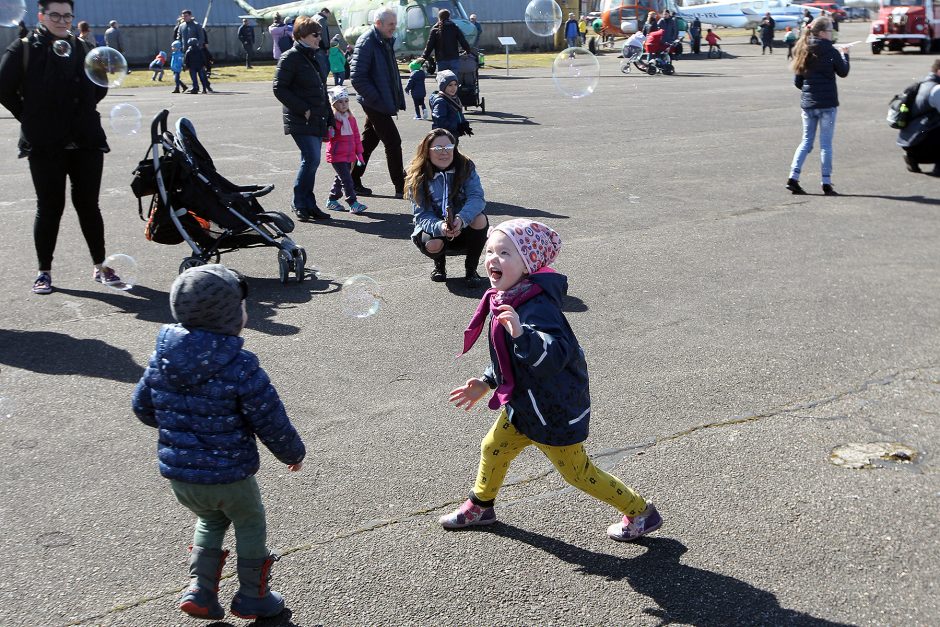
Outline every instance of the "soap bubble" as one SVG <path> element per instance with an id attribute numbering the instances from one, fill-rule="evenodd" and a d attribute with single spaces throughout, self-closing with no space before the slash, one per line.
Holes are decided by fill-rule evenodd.
<path id="1" fill-rule="evenodd" d="M 16 26 L 24 19 L 27 9 L 25 0 L 0 0 L 0 26 Z"/>
<path id="2" fill-rule="evenodd" d="M 125 103 L 120 103 L 113 106 L 110 113 L 110 124 L 112 129 L 117 133 L 123 135 L 132 135 L 137 133 L 141 127 L 141 113 L 135 106 Z"/>
<path id="3" fill-rule="evenodd" d="M 534 34 L 538 36 L 551 36 L 558 30 L 562 22 L 562 11 L 559 5 L 553 0 L 531 0 L 528 4 L 525 11 L 525 22 L 528 29 Z"/>
<path id="4" fill-rule="evenodd" d="M 128 75 L 128 68 L 126 60 L 120 52 L 110 47 L 102 46 L 91 50 L 85 57 L 85 73 L 94 84 L 106 88 L 119 86 Z"/>
<path id="5" fill-rule="evenodd" d="M 556 88 L 563 94 L 575 99 L 584 97 L 593 93 L 599 81 L 600 65 L 596 57 L 590 52 L 583 48 L 576 47 L 565 49 L 556 56 L 553 64 L 552 75 Z"/>
<path id="6" fill-rule="evenodd" d="M 53 43 L 52 48 L 55 54 L 60 57 L 69 57 L 72 51 L 72 47 L 68 41 L 63 39 L 58 39 Z"/>
<path id="7" fill-rule="evenodd" d="M 370 277 L 365 275 L 356 275 L 346 280 L 341 287 L 344 315 L 357 318 L 366 318 L 376 314 L 379 310 L 382 302 L 378 283 Z"/>
<path id="8" fill-rule="evenodd" d="M 14 399 L 8 396 L 0 396 L 0 420 L 3 420 L 11 418 L 15 412 L 15 403 Z"/>
<path id="9" fill-rule="evenodd" d="M 126 291 L 132 289 L 137 281 L 137 274 L 138 270 L 136 261 L 131 256 L 124 254 L 115 254 L 106 258 L 102 265 L 103 275 L 105 269 L 110 269 L 116 276 L 114 281 L 104 283 L 106 286 L 119 291 Z"/>

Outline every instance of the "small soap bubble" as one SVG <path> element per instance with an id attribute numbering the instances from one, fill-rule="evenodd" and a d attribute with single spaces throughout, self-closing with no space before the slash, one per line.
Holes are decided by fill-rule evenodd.
<path id="1" fill-rule="evenodd" d="M 70 56 L 72 51 L 72 47 L 68 41 L 63 39 L 59 39 L 53 43 L 52 48 L 54 52 L 57 56 L 65 58 Z"/>
<path id="2" fill-rule="evenodd" d="M 0 26 L 16 26 L 24 19 L 27 9 L 25 0 L 0 0 Z"/>
<path id="3" fill-rule="evenodd" d="M 131 290 L 137 281 L 138 266 L 136 261 L 131 256 L 124 254 L 115 254 L 106 258 L 102 265 L 101 276 L 103 284 L 110 288 L 121 291 Z"/>
<path id="4" fill-rule="evenodd" d="M 566 49 L 558 54 L 553 62 L 552 76 L 556 87 L 562 94 L 575 99 L 582 98 L 593 93 L 599 81 L 600 71 L 600 65 L 596 57 L 589 51 L 583 48 L 574 47 Z"/>
<path id="5" fill-rule="evenodd" d="M 128 74 L 128 68 L 126 60 L 120 52 L 107 46 L 100 46 L 89 51 L 85 58 L 85 74 L 95 84 L 104 88 L 120 86 Z"/>
<path id="6" fill-rule="evenodd" d="M 15 402 L 13 398 L 8 396 L 0 396 L 0 420 L 5 420 L 13 417 L 15 410 Z"/>
<path id="7" fill-rule="evenodd" d="M 110 114 L 110 123 L 111 127 L 116 133 L 124 135 L 132 135 L 138 133 L 141 127 L 141 122 L 142 116 L 139 110 L 135 106 L 125 103 L 119 103 L 112 107 Z"/>
<path id="8" fill-rule="evenodd" d="M 526 7 L 525 14 L 525 23 L 527 28 L 534 34 L 538 36 L 550 36 L 558 30 L 562 22 L 562 11 L 559 5 L 553 0 L 531 0 Z"/>
<path id="9" fill-rule="evenodd" d="M 372 278 L 365 275 L 356 275 L 346 280 L 341 287 L 343 312 L 347 316 L 358 318 L 367 318 L 377 313 L 381 306 L 382 299 L 380 293 L 380 285 Z"/>

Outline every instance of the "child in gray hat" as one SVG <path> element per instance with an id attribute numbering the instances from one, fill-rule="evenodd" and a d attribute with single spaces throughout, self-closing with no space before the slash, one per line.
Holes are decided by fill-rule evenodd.
<path id="1" fill-rule="evenodd" d="M 178 501 L 198 516 L 189 562 L 190 585 L 180 600 L 180 610 L 196 618 L 221 619 L 226 615 L 217 595 L 223 566 L 228 552 L 221 550 L 227 528 L 234 525 L 240 587 L 231 604 L 232 614 L 249 619 L 278 615 L 284 608 L 283 597 L 267 587 L 271 565 L 279 558 L 266 547 L 266 522 L 261 496 L 255 477 L 260 463 L 256 437 L 291 471 L 300 471 L 306 450 L 256 355 L 242 348 L 244 340 L 239 336 L 247 320 L 245 304 L 247 285 L 238 274 L 217 263 L 189 269 L 176 278 L 170 291 L 171 310 L 178 323 L 161 327 L 155 350 L 133 396 L 132 409 L 142 422 L 159 430 L 158 453 L 160 473 L 167 478 Z"/>

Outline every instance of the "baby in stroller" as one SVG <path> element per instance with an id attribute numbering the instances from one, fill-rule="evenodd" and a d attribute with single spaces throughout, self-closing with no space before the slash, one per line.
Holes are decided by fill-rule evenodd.
<path id="1" fill-rule="evenodd" d="M 271 246 L 278 249 L 279 276 L 282 283 L 287 283 L 292 272 L 298 282 L 303 280 L 307 253 L 286 235 L 295 229 L 292 220 L 281 212 L 265 212 L 257 199 L 273 190 L 273 186 L 237 186 L 218 173 L 210 156 L 197 138 L 195 128 L 187 118 L 177 120 L 175 136 L 167 130 L 168 111 L 164 110 L 154 118 L 151 129 L 150 155 L 138 164 L 131 187 L 138 199 L 151 197 L 150 209 L 145 219 L 140 204 L 140 217 L 146 220 L 145 236 L 149 240 L 165 244 L 188 243 L 193 254 L 185 258 L 179 267 L 180 271 L 210 263 L 217 263 L 222 254 L 249 247 Z"/>

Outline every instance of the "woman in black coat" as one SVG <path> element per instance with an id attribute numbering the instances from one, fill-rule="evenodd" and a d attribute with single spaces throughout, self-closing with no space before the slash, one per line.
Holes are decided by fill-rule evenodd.
<path id="1" fill-rule="evenodd" d="M 327 138 L 327 129 L 332 127 L 333 116 L 316 57 L 321 31 L 319 24 L 307 15 L 295 19 L 293 30 L 294 45 L 280 56 L 273 82 L 274 95 L 283 105 L 284 132 L 291 136 L 301 151 L 301 163 L 294 183 L 292 207 L 299 220 L 320 219 L 329 219 L 329 215 L 321 210 L 317 205 L 313 191 L 317 169 L 320 163 L 322 141 Z"/>

